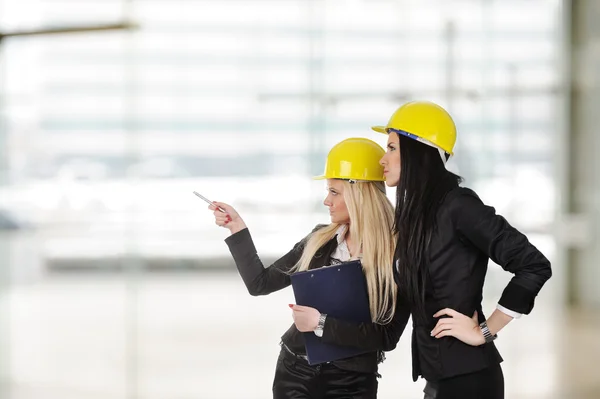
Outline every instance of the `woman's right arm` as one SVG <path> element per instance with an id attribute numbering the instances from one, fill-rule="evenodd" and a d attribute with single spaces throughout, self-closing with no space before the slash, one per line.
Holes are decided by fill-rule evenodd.
<path id="1" fill-rule="evenodd" d="M 289 272 L 301 257 L 304 245 L 303 241 L 296 244 L 293 249 L 281 258 L 276 261 L 266 269 L 258 255 L 250 234 L 249 230 L 246 228 L 228 237 L 225 241 L 233 257 L 239 272 L 250 294 L 254 296 L 262 295 L 266 295 L 284 288 L 291 284 Z"/>
<path id="2" fill-rule="evenodd" d="M 233 257 L 237 268 L 250 294 L 254 296 L 266 295 L 284 288 L 291 284 L 289 272 L 296 264 L 302 255 L 306 238 L 298 243 L 285 255 L 270 266 L 265 268 L 258 254 L 249 231 L 245 224 L 235 209 L 226 203 L 215 202 L 216 205 L 224 209 L 226 213 L 218 211 L 212 206 L 208 208 L 215 212 L 215 223 L 220 226 L 228 228 L 232 234 L 225 241 Z"/>

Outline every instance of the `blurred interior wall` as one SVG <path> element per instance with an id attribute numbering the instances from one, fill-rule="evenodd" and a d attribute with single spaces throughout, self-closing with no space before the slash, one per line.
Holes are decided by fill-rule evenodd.
<path id="1" fill-rule="evenodd" d="M 600 123 L 600 23 L 600 2 L 596 0 L 570 0 L 569 7 L 570 44 L 569 48 L 571 63 L 570 88 L 570 125 L 568 131 L 569 158 L 568 162 L 566 211 L 572 216 L 570 226 L 572 241 L 569 253 L 569 298 L 573 304 L 585 307 L 600 307 L 600 268 L 598 264 L 600 257 L 600 135 L 599 127 Z"/>
<path id="2" fill-rule="evenodd" d="M 9 377 L 8 355 L 9 343 L 8 327 L 9 323 L 8 300 L 6 294 L 9 283 L 9 276 L 10 272 L 9 263 L 8 240 L 7 233 L 0 228 L 0 398 L 4 398 L 8 397 Z M 7 149 L 6 140 L 6 129 L 4 129 L 4 120 L 3 113 L 0 112 L 0 185 L 5 184 L 7 172 L 7 158 L 6 153 Z M 2 40 L 0 37 L 0 110 L 2 110 L 4 101 L 3 90 L 4 63 L 2 47 Z"/>
<path id="3" fill-rule="evenodd" d="M 4 294 L 8 285 L 9 276 L 8 259 L 8 239 L 4 233 L 0 230 L 0 398 L 8 398 L 8 393 L 7 391 L 9 386 L 8 381 L 10 381 L 8 360 L 9 340 L 8 330 L 9 322 L 9 316 L 7 298 Z"/>

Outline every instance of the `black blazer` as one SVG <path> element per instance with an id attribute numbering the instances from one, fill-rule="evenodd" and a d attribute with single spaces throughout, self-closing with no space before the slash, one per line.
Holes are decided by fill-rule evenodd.
<path id="1" fill-rule="evenodd" d="M 502 359 L 493 342 L 476 347 L 465 344 L 453 337 L 434 338 L 429 335 L 438 320 L 432 315 L 444 308 L 451 308 L 470 317 L 476 309 L 480 323 L 486 319 L 481 307 L 483 286 L 489 259 L 515 275 L 502 293 L 499 304 L 510 310 L 528 315 L 534 306 L 534 300 L 543 285 L 551 276 L 550 262 L 530 243 L 525 236 L 510 225 L 502 216 L 496 215 L 494 208 L 485 205 L 473 191 L 466 188 L 458 187 L 448 193 L 441 204 L 436 220 L 437 225 L 430 246 L 428 277 L 425 295 L 425 308 L 429 321 L 423 324 L 413 319 L 412 349 L 414 381 L 420 375 L 426 379 L 434 381 L 439 379 L 477 371 L 499 363 Z M 398 280 L 398 271 L 395 267 L 396 282 Z"/>
<path id="2" fill-rule="evenodd" d="M 382 351 L 390 351 L 395 348 L 410 316 L 410 308 L 398 304 L 394 318 L 390 323 L 383 325 L 372 323 L 365 323 L 357 324 L 341 320 L 328 316 L 325 323 L 322 340 L 326 342 L 366 349 L 372 351 L 361 355 L 333 362 L 337 367 L 342 369 L 363 372 L 376 372 Z M 230 236 L 225 240 L 233 257 L 239 272 L 250 294 L 254 296 L 269 294 L 289 286 L 291 282 L 288 273 L 301 257 L 308 236 L 294 246 L 292 250 L 268 267 L 264 267 L 258 255 L 248 229 L 244 229 Z M 310 264 L 311 269 L 322 267 L 330 264 L 332 254 L 337 247 L 337 239 L 335 237 L 317 251 Z M 282 341 L 297 354 L 305 354 L 304 340 L 302 335 L 293 324 L 282 336 Z M 324 226 L 318 225 L 313 232 Z"/>

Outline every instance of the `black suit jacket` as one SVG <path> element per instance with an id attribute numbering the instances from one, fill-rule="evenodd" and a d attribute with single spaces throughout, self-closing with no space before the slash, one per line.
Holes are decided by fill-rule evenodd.
<path id="1" fill-rule="evenodd" d="M 330 343 L 367 349 L 372 352 L 333 362 L 338 368 L 362 372 L 377 372 L 381 351 L 390 351 L 395 348 L 410 316 L 410 308 L 398 304 L 394 318 L 390 323 L 383 325 L 372 323 L 364 323 L 356 324 L 328 316 L 325 323 L 322 340 Z M 264 267 L 258 255 L 248 229 L 244 229 L 237 233 L 232 235 L 225 240 L 233 257 L 239 272 L 250 294 L 254 296 L 266 295 L 287 287 L 291 284 L 289 272 L 301 257 L 308 236 L 294 246 L 292 250 L 268 267 Z M 331 256 L 337 247 L 337 239 L 335 237 L 317 251 L 310 264 L 311 269 L 322 267 L 330 264 Z M 304 340 L 302 335 L 293 324 L 282 336 L 282 342 L 296 353 L 305 354 Z M 317 230 L 326 225 L 318 225 L 313 231 Z"/>
<path id="2" fill-rule="evenodd" d="M 514 276 L 503 292 L 498 304 L 516 312 L 527 314 L 532 310 L 535 298 L 543 285 L 551 276 L 550 262 L 530 243 L 525 236 L 510 225 L 502 216 L 496 215 L 494 208 L 485 205 L 473 191 L 466 188 L 458 187 L 448 193 L 441 204 L 436 220 L 437 225 L 430 245 L 428 273 L 425 296 L 425 310 L 429 319 L 425 323 L 413 321 L 412 349 L 414 381 L 420 376 L 432 381 L 480 370 L 499 363 L 502 359 L 493 342 L 476 347 L 465 344 L 452 337 L 434 338 L 430 334 L 438 320 L 432 316 L 442 308 L 451 308 L 469 317 L 477 310 L 480 323 L 486 319 L 481 306 L 483 286 L 490 258 Z M 396 282 L 398 280 L 398 271 L 395 267 Z"/>

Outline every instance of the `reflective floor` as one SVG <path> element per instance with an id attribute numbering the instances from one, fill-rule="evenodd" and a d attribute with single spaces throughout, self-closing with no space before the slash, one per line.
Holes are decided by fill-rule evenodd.
<path id="1" fill-rule="evenodd" d="M 0 327 L 0 336 L 4 337 L 0 368 L 8 371 L 10 384 L 3 386 L 2 399 L 226 399 L 269 399 L 279 337 L 292 321 L 286 304 L 294 301 L 290 290 L 259 298 L 249 297 L 237 274 L 215 274 L 156 274 L 142 278 L 93 275 L 43 278 L 42 282 L 14 286 L 2 299 L 5 321 Z M 597 364 L 600 357 L 600 312 L 568 311 L 539 303 L 534 313 L 514 322 L 501 334 L 497 344 L 505 360 L 503 364 L 508 399 L 583 399 L 600 398 L 600 372 Z M 406 330 L 396 350 L 388 354 L 386 362 L 381 366 L 380 398 L 421 398 L 423 382 L 413 383 L 410 376 L 410 331 Z M 493 309 L 491 301 L 485 308 Z"/>

